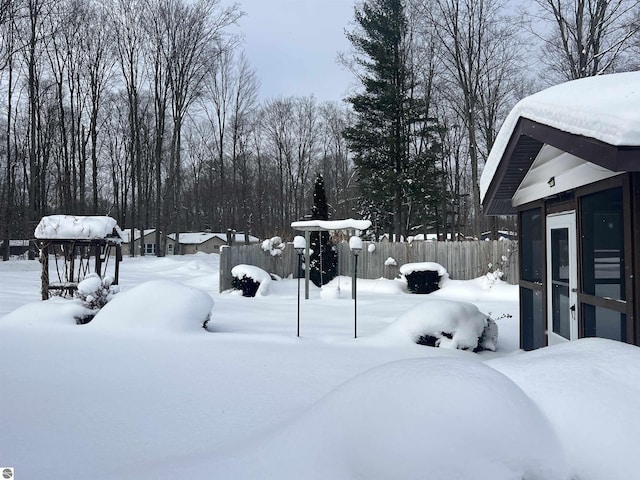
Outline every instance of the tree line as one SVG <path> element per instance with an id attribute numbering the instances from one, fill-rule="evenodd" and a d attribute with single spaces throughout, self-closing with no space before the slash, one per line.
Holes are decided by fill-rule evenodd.
<path id="1" fill-rule="evenodd" d="M 366 0 L 356 7 L 354 28 L 346 34 L 354 49 L 342 60 L 360 79 L 362 90 L 347 99 L 354 111 L 355 122 L 347 129 L 346 134 L 362 193 L 367 201 L 361 203 L 361 213 L 381 225 L 381 230 L 405 237 L 418 232 L 446 234 L 452 238 L 461 233 L 479 238 L 482 232 L 511 226 L 502 219 L 488 219 L 482 216 L 479 179 L 502 122 L 517 100 L 545 86 L 567 80 L 636 68 L 639 36 L 640 4 L 634 0 L 535 0 L 523 8 L 521 3 L 498 0 Z"/>
<path id="2" fill-rule="evenodd" d="M 259 99 L 259 79 L 243 52 L 237 24 L 242 15 L 241 5 L 209 0 L 0 0 L 0 235 L 8 257 L 8 239 L 30 238 L 40 217 L 54 213 L 111 215 L 125 228 L 156 228 L 159 255 L 164 254 L 163 233 L 208 229 L 246 231 L 261 237 L 290 234 L 289 223 L 311 213 L 313 181 L 321 173 L 333 218 L 360 216 L 373 219 L 379 233 L 406 235 L 428 232 L 479 234 L 485 227 L 479 203 L 478 178 L 503 117 L 516 100 L 536 87 L 528 66 L 537 47 L 545 74 L 556 81 L 628 68 L 638 46 L 638 1 L 575 0 L 571 2 L 537 0 L 528 15 L 508 15 L 508 3 L 495 0 L 368 0 L 355 5 L 353 30 L 346 32 L 354 51 L 341 53 L 341 61 L 363 85 L 347 102 L 319 102 L 311 96 Z M 384 112 L 392 112 L 383 125 L 374 121 Z"/>

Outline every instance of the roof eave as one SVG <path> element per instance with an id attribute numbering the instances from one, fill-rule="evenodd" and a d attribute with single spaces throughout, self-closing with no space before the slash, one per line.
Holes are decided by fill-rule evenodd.
<path id="1" fill-rule="evenodd" d="M 614 146 L 593 138 L 570 133 L 522 117 L 518 120 L 485 195 L 483 205 L 484 215 L 511 215 L 517 212 L 511 201 L 518 188 L 545 143 L 614 172 L 640 171 L 640 146 Z"/>

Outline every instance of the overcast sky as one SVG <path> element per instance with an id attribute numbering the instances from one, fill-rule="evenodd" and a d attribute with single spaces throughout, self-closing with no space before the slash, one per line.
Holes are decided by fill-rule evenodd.
<path id="1" fill-rule="evenodd" d="M 313 94 L 318 101 L 333 100 L 340 101 L 354 84 L 353 75 L 336 62 L 338 51 L 349 51 L 349 44 L 344 35 L 345 29 L 351 30 L 355 0 L 240 0 L 241 9 L 247 14 L 240 20 L 240 28 L 245 36 L 245 51 L 252 66 L 256 71 L 261 84 L 260 94 L 262 99 L 280 96 L 307 96 Z"/>

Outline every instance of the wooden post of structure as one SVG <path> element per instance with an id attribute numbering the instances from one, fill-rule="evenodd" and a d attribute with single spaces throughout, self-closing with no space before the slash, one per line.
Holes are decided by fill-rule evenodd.
<path id="1" fill-rule="evenodd" d="M 41 279 L 41 296 L 42 300 L 47 300 L 49 297 L 49 277 L 48 272 L 49 268 L 48 253 L 48 244 L 41 242 L 40 245 L 40 262 L 42 266 Z"/>
<path id="2" fill-rule="evenodd" d="M 95 265 L 95 272 L 101 279 L 103 278 L 102 271 L 101 247 L 101 246 L 97 241 L 95 245 L 94 245 Z M 106 247 L 105 245 L 105 249 L 106 251 Z"/>
<path id="3" fill-rule="evenodd" d="M 122 259 L 121 246 L 119 243 L 115 245 L 117 246 L 116 247 L 115 276 L 113 284 L 118 286 L 119 276 L 119 264 Z"/>

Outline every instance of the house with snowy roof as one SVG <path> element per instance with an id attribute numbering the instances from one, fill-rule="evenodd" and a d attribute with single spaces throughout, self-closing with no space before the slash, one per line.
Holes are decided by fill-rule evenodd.
<path id="1" fill-rule="evenodd" d="M 580 79 L 555 86 L 525 98 L 517 104 L 504 122 L 487 161 L 481 180 L 481 195 L 485 213 L 489 215 L 518 215 L 520 274 L 520 344 L 526 350 L 584 337 L 603 337 L 640 345 L 640 228 L 640 71 Z"/>
<path id="2" fill-rule="evenodd" d="M 140 238 L 143 238 L 144 251 L 145 255 L 154 255 L 157 253 L 156 242 L 156 228 L 144 229 L 142 232 L 138 229 L 134 229 L 134 238 L 136 246 L 136 255 L 141 255 L 141 245 Z M 122 253 L 124 257 L 130 255 L 131 229 L 126 229 L 122 231 Z M 166 254 L 171 256 L 174 252 L 174 239 L 167 237 L 166 240 Z"/>
<path id="3" fill-rule="evenodd" d="M 218 233 L 206 232 L 193 232 L 179 233 L 178 240 L 181 254 L 194 254 L 199 252 L 208 253 L 220 253 L 220 246 L 234 244 L 255 244 L 259 242 L 258 238 L 254 236 L 242 233 L 231 232 L 227 233 Z M 176 234 L 169 234 L 171 240 L 176 241 Z"/>

